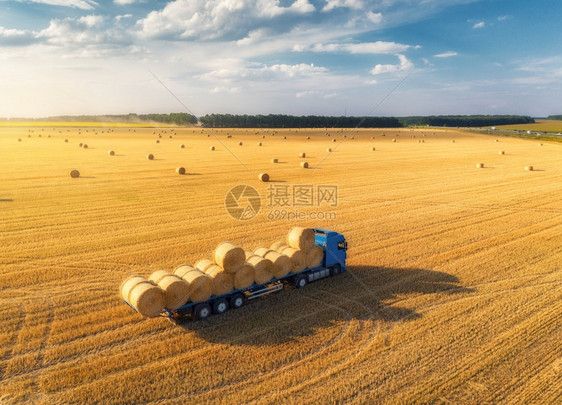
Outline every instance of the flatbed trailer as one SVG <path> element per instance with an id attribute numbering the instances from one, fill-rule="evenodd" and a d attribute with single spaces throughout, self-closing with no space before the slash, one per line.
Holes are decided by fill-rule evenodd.
<path id="1" fill-rule="evenodd" d="M 174 310 L 166 309 L 160 315 L 167 318 L 174 322 L 177 322 L 187 318 L 202 320 L 214 314 L 222 314 L 231 309 L 237 309 L 243 306 L 248 302 L 260 297 L 288 288 L 303 288 L 309 283 L 328 277 L 332 277 L 346 270 L 346 259 L 347 243 L 343 235 L 336 232 L 322 229 L 314 228 L 315 234 L 315 244 L 322 247 L 324 253 L 321 265 L 313 268 L 307 268 L 297 273 L 292 273 L 280 278 L 274 278 L 264 284 L 255 284 L 244 289 L 237 289 L 225 294 L 213 296 L 204 302 L 188 302 L 184 305 Z"/>

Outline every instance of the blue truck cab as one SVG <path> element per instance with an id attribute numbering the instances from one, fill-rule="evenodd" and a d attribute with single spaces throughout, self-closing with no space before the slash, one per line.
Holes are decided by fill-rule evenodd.
<path id="1" fill-rule="evenodd" d="M 342 234 L 336 232 L 318 228 L 314 228 L 315 236 L 315 244 L 322 247 L 324 251 L 324 259 L 323 266 L 326 268 L 335 268 L 339 270 L 338 272 L 345 271 L 346 267 L 347 249 L 347 242 Z"/>

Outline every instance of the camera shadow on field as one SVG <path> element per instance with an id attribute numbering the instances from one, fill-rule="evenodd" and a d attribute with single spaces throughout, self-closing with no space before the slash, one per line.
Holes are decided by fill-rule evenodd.
<path id="1" fill-rule="evenodd" d="M 414 308 L 416 302 L 407 302 L 422 295 L 440 295 L 467 294 L 475 291 L 461 286 L 457 277 L 446 273 L 427 269 L 366 266 L 349 266 L 347 272 L 312 283 L 301 289 L 288 289 L 249 302 L 243 307 L 200 321 L 187 320 L 179 325 L 184 330 L 195 333 L 201 338 L 210 342 L 240 345 L 276 345 L 316 334 L 320 330 L 337 325 L 344 325 L 353 320 L 371 320 L 375 323 L 381 322 L 390 323 L 410 321 L 422 317 Z"/>

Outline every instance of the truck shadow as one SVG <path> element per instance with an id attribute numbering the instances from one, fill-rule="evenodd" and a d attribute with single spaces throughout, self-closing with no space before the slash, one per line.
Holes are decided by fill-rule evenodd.
<path id="1" fill-rule="evenodd" d="M 416 268 L 395 268 L 368 266 L 349 266 L 347 272 L 309 284 L 303 289 L 288 289 L 250 302 L 244 307 L 211 317 L 202 321 L 187 320 L 178 326 L 209 342 L 242 345 L 274 345 L 313 335 L 324 328 L 347 324 L 353 320 L 372 321 L 374 326 L 381 322 L 385 323 L 406 322 L 420 318 L 422 315 L 411 308 L 416 308 L 416 300 L 425 295 L 435 294 L 435 304 L 450 300 L 448 296 L 469 294 L 476 290 L 461 286 L 457 277 L 443 272 Z M 427 299 L 422 307 L 427 308 Z"/>

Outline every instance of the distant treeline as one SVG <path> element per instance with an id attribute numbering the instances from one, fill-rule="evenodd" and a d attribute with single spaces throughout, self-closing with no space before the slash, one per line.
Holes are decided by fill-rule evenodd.
<path id="1" fill-rule="evenodd" d="M 436 126 L 459 127 L 476 127 L 517 124 L 534 123 L 535 121 L 532 117 L 528 116 L 508 115 L 449 115 L 445 116 L 418 116 L 402 117 L 398 119 L 403 126 L 411 126 L 415 125 L 420 126 Z"/>
<path id="2" fill-rule="evenodd" d="M 62 122 L 114 122 L 137 123 L 147 121 L 180 125 L 194 125 L 198 123 L 198 119 L 196 116 L 186 113 L 152 114 L 144 114 L 128 113 L 130 114 L 112 115 L 89 115 L 67 116 L 60 116 L 41 118 L 11 118 L 10 121 L 32 122 L 37 121 Z"/>
<path id="3" fill-rule="evenodd" d="M 243 115 L 221 114 L 209 114 L 199 118 L 203 126 L 210 128 L 323 128 L 327 127 L 344 128 L 353 128 L 357 126 L 369 128 L 381 128 L 400 127 L 402 126 L 398 119 L 393 117 L 349 117 L 341 116 L 337 117 L 333 116 L 297 116 L 276 114 L 262 115 Z"/>
<path id="4" fill-rule="evenodd" d="M 549 114 L 548 119 L 557 120 L 562 120 L 562 115 L 550 115 Z"/>
<path id="5" fill-rule="evenodd" d="M 15 121 L 44 121 L 67 122 L 129 122 L 133 123 L 152 122 L 180 125 L 195 125 L 199 123 L 208 128 L 353 128 L 357 127 L 368 128 L 395 128 L 413 126 L 476 127 L 532 123 L 536 122 L 531 116 L 505 115 L 458 115 L 391 117 L 358 117 L 336 116 L 298 116 L 278 114 L 258 115 L 208 114 L 199 118 L 187 113 L 151 114 L 141 114 L 131 113 L 122 115 L 95 115 L 63 116 L 33 119 L 15 118 L 9 119 Z M 548 119 L 562 119 L 562 115 L 551 115 Z"/>

